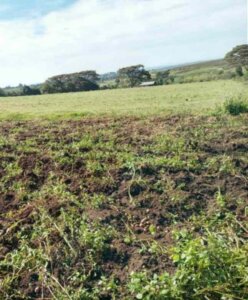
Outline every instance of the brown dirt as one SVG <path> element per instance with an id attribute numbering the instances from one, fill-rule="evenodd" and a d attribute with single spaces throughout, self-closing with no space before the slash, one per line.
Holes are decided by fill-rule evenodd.
<path id="1" fill-rule="evenodd" d="M 230 127 L 218 128 L 218 134 L 215 138 L 216 129 L 211 127 L 216 120 L 211 117 L 176 117 L 153 118 L 148 120 L 141 120 L 137 118 L 115 119 L 88 119 L 77 121 L 65 121 L 40 124 L 33 122 L 2 122 L 0 130 L 0 136 L 9 138 L 12 142 L 2 147 L 2 154 L 0 158 L 0 174 L 3 178 L 6 174 L 5 165 L 16 161 L 21 169 L 21 174 L 7 180 L 4 187 L 0 189 L 0 259 L 5 257 L 8 253 L 18 248 L 19 242 L 17 238 L 10 237 L 22 227 L 31 228 L 38 207 L 42 205 L 52 216 L 58 216 L 63 205 L 59 199 L 48 194 L 44 199 L 27 199 L 22 197 L 21 192 L 13 189 L 13 182 L 22 182 L 28 194 L 42 190 L 48 179 L 49 174 L 53 173 L 60 181 L 66 185 L 68 191 L 79 198 L 85 193 L 89 194 L 100 193 L 113 197 L 115 203 L 106 203 L 102 209 L 90 207 L 86 208 L 84 212 L 88 215 L 90 221 L 99 220 L 101 224 L 114 226 L 119 235 L 111 243 L 101 262 L 101 269 L 106 276 L 115 278 L 121 282 L 126 282 L 128 274 L 132 271 L 140 271 L 145 268 L 157 273 L 164 271 L 173 272 L 175 266 L 166 254 L 152 256 L 148 253 L 141 254 L 138 247 L 135 243 L 129 245 L 123 241 L 128 226 L 139 240 L 146 244 L 151 242 L 155 239 L 158 244 L 168 248 L 173 244 L 171 231 L 175 221 L 181 226 L 186 226 L 190 217 L 201 213 L 212 214 L 216 208 L 215 195 L 218 190 L 228 194 L 230 211 L 236 211 L 238 218 L 243 218 L 244 207 L 238 206 L 234 199 L 242 198 L 248 201 L 248 167 L 247 163 L 248 137 L 248 123 L 241 128 Z M 215 157 L 222 154 L 231 155 L 236 166 L 239 170 L 238 175 L 210 173 L 208 169 L 192 170 L 186 169 L 176 170 L 168 168 L 164 170 L 163 175 L 145 165 L 141 165 L 140 170 L 146 183 L 140 186 L 133 184 L 130 189 L 131 176 L 124 167 L 116 166 L 114 157 L 109 160 L 109 166 L 108 174 L 94 175 L 86 169 L 86 162 L 81 156 L 69 164 L 57 164 L 52 155 L 53 148 L 57 147 L 56 151 L 67 151 L 59 148 L 61 144 L 69 145 L 85 134 L 94 134 L 102 130 L 113 130 L 115 144 L 119 147 L 124 146 L 130 147 L 135 154 L 142 156 L 143 152 L 143 146 L 152 142 L 156 136 L 166 132 L 177 137 L 185 133 L 189 134 L 188 129 L 203 128 L 210 138 L 213 132 L 213 138 L 200 140 L 194 139 L 189 136 L 189 142 L 196 148 L 199 162 L 204 164 L 207 158 Z M 39 299 L 41 290 L 36 274 L 27 272 L 20 280 L 20 289 L 27 295 L 33 299 Z M 181 201 L 176 202 L 170 201 L 170 192 L 160 192 L 154 189 L 154 184 L 158 181 L 168 179 L 174 183 L 174 188 L 184 184 L 181 193 Z M 38 151 L 21 151 L 17 146 L 30 139 L 34 140 L 37 146 Z M 153 237 L 149 232 L 150 225 L 156 226 L 156 233 Z M 131 201 L 128 193 L 129 187 L 136 204 Z M 59 262 L 54 262 L 56 272 L 60 272 Z M 60 239 L 55 233 L 52 239 L 55 242 Z M 107 176 L 113 180 L 109 182 L 101 179 Z M 39 166 L 39 174 L 34 170 Z M 12 133 L 17 128 L 22 130 Z M 106 142 L 110 139 L 106 134 Z M 71 153 L 67 153 L 66 157 L 70 157 Z M 81 151 L 88 152 L 87 148 Z"/>

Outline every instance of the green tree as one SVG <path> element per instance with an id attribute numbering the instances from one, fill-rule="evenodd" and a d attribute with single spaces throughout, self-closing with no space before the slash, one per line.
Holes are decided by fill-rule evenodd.
<path id="1" fill-rule="evenodd" d="M 0 97 L 6 96 L 5 95 L 5 93 L 3 89 L 1 87 L 0 90 Z"/>
<path id="2" fill-rule="evenodd" d="M 22 88 L 22 94 L 25 95 L 37 95 L 41 94 L 40 90 L 37 88 L 31 88 L 30 86 L 24 85 Z"/>
<path id="3" fill-rule="evenodd" d="M 97 71 L 88 70 L 87 71 L 83 71 L 77 74 L 80 74 L 80 77 L 84 77 L 83 78 L 95 83 L 97 83 L 100 79 L 100 75 L 95 72 Z"/>
<path id="4" fill-rule="evenodd" d="M 133 87 L 138 85 L 144 81 L 151 79 L 151 77 L 150 73 L 146 70 L 145 69 L 143 65 L 139 64 L 139 65 L 130 66 L 128 67 L 122 68 L 118 70 L 116 82 L 118 86 L 123 87 Z"/>
<path id="5" fill-rule="evenodd" d="M 45 82 L 42 87 L 42 93 L 59 93 L 74 92 L 83 91 L 96 90 L 100 88 L 96 82 L 99 78 L 99 75 L 94 71 L 82 71 L 84 72 L 75 73 L 60 75 L 52 77 L 45 81 Z"/>
<path id="6" fill-rule="evenodd" d="M 235 47 L 229 52 L 226 54 L 225 58 L 227 62 L 233 66 L 238 67 L 240 66 L 241 68 L 244 67 L 248 72 L 248 44 L 243 44 L 245 45 L 240 45 Z"/>
<path id="7" fill-rule="evenodd" d="M 167 71 L 161 71 L 156 73 L 156 84 L 160 85 L 167 84 L 174 82 L 174 76 L 170 75 L 170 70 L 165 70 Z"/>

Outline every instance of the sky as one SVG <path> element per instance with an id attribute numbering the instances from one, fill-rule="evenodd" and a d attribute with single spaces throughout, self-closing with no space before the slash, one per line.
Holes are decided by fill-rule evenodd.
<path id="1" fill-rule="evenodd" d="M 134 64 L 143 64 L 147 67 L 167 66 L 189 62 L 202 61 L 221 58 L 236 45 L 248 43 L 247 38 L 247 0 L 116 0 L 0 0 L 0 86 L 39 83 L 54 75 L 65 73 L 76 72 L 90 69 L 102 73 L 116 70 L 122 67 Z"/>

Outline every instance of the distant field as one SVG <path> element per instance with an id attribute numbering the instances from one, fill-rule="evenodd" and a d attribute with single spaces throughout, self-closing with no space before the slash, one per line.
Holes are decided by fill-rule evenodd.
<path id="1" fill-rule="evenodd" d="M 154 79 L 156 76 L 156 72 L 165 70 L 170 69 L 170 73 L 174 78 L 174 83 L 182 83 L 203 82 L 219 80 L 227 80 L 234 79 L 237 75 L 234 68 L 227 63 L 224 59 L 216 60 L 203 62 L 188 64 L 179 66 L 175 66 L 170 68 L 167 67 L 158 69 L 150 70 Z"/>
<path id="2" fill-rule="evenodd" d="M 146 115 L 189 112 L 192 113 L 205 113 L 219 105 L 227 98 L 234 95 L 243 94 L 248 95 L 248 85 L 233 80 L 219 81 L 161 86 L 146 88 L 121 89 L 64 94 L 33 96 L 13 98 L 9 97 L 0 99 L 0 119 L 20 119 L 69 117 L 75 117 L 85 115 Z"/>

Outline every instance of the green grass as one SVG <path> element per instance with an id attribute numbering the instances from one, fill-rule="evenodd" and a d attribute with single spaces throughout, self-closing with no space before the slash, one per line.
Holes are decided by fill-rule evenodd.
<path id="1" fill-rule="evenodd" d="M 175 83 L 182 83 L 199 82 L 203 82 L 216 80 L 231 79 L 235 77 L 236 75 L 235 69 L 231 66 L 224 60 L 216 60 L 212 61 L 204 62 L 178 67 L 171 70 L 171 74 L 175 77 Z"/>
<path id="2" fill-rule="evenodd" d="M 201 82 L 205 82 L 219 80 L 234 79 L 237 75 L 234 67 L 230 66 L 224 59 L 219 59 L 221 60 L 216 60 L 197 63 L 190 64 L 181 66 L 176 66 L 170 70 L 170 75 L 173 75 L 174 79 L 174 83 L 184 83 Z M 155 69 L 151 71 L 154 79 L 156 76 L 156 72 L 164 70 L 162 69 L 157 70 Z"/>
<path id="3" fill-rule="evenodd" d="M 146 88 L 121 89 L 89 92 L 50 95 L 34 96 L 13 98 L 9 97 L 0 99 L 0 119 L 15 119 L 13 120 L 40 118 L 75 118 L 87 115 L 153 115 L 173 113 L 184 113 L 186 112 L 200 114 L 208 112 L 214 109 L 225 101 L 225 99 L 238 94 L 248 95 L 248 87 L 243 83 L 236 81 L 229 80 L 225 81 L 216 81 L 199 83 L 179 84 Z"/>

